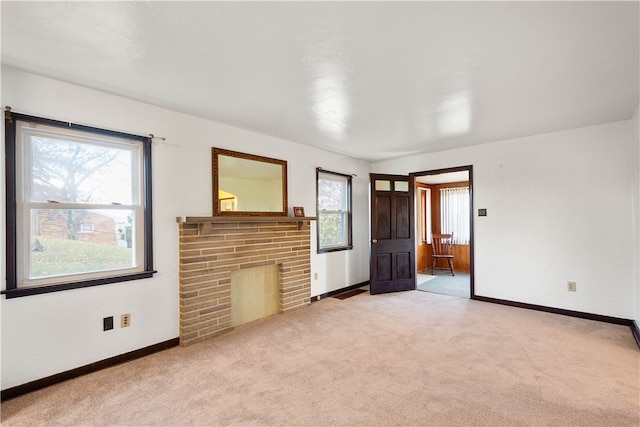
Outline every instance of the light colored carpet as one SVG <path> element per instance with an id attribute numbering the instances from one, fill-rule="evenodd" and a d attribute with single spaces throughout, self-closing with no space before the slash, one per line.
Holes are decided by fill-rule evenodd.
<path id="1" fill-rule="evenodd" d="M 417 273 L 417 279 L 416 281 L 418 285 L 423 284 L 429 281 L 430 280 L 434 279 L 438 276 L 422 273 Z"/>
<path id="2" fill-rule="evenodd" d="M 212 340 L 184 348 L 178 347 L 66 382 L 3 403 L 1 421 L 3 426 L 71 425 L 84 426 L 218 425 L 393 426 L 405 425 L 462 426 L 638 426 L 640 422 L 640 353 L 628 327 L 416 291 L 379 295 L 362 294 L 343 300 L 328 297 L 301 310 L 256 321 Z"/>
<path id="3" fill-rule="evenodd" d="M 452 276 L 448 271 L 437 271 L 435 276 L 420 274 L 418 274 L 417 289 L 423 291 L 464 298 L 470 298 L 470 273 L 456 272 L 456 276 Z M 420 276 L 427 276 L 428 280 L 422 281 L 420 280 L 425 280 Z"/>

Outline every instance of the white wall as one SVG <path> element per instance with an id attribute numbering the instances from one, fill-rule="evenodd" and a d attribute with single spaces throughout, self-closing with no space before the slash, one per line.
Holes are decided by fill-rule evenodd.
<path id="1" fill-rule="evenodd" d="M 151 133 L 166 138 L 166 142 L 153 143 L 154 263 L 158 273 L 151 279 L 10 299 L 0 299 L 2 338 L 2 389 L 8 388 L 177 337 L 179 328 L 177 216 L 210 216 L 212 212 L 211 146 L 288 160 L 289 206 L 304 206 L 307 216 L 315 216 L 315 168 L 319 166 L 338 172 L 358 174 L 353 182 L 354 208 L 354 250 L 317 256 L 312 245 L 312 272 L 318 272 L 318 280 L 312 282 L 312 296 L 368 280 L 368 209 L 367 192 L 369 163 L 312 148 L 292 142 L 242 130 L 191 116 L 7 68 L 2 68 L 2 106 L 10 106 L 16 112 L 143 135 Z M 131 313 L 131 327 L 102 332 L 102 318 L 111 315 L 118 317 L 121 313 Z M 3 242 L 5 237 L 5 202 L 3 181 L 0 210 Z M 5 277 L 5 256 L 3 247 L 1 277 Z M 313 246 L 315 244 L 315 221 L 312 225 Z M 4 180 L 4 161 L 1 174 Z"/>
<path id="2" fill-rule="evenodd" d="M 428 154 L 417 155 L 373 164 L 373 172 L 402 174 L 463 165 L 473 165 L 475 245 L 475 291 L 477 295 L 631 319 L 636 316 L 634 270 L 639 261 L 634 252 L 632 197 L 633 168 L 638 162 L 633 160 L 632 121 L 619 122 L 487 144 L 479 146 Z M 567 281 L 577 281 L 577 293 L 567 292 Z M 487 208 L 488 217 L 477 217 L 477 208 Z"/>

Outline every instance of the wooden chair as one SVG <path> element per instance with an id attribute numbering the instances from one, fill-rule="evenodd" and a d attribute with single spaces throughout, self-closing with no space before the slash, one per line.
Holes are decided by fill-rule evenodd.
<path id="1" fill-rule="evenodd" d="M 432 234 L 432 266 L 431 273 L 433 276 L 436 265 L 438 259 L 446 259 L 448 263 L 448 268 L 451 272 L 452 276 L 455 276 L 453 263 L 452 242 L 453 233 L 449 234 Z"/>

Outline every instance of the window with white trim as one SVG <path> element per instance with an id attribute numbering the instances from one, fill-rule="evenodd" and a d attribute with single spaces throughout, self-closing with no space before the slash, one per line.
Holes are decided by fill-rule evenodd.
<path id="1" fill-rule="evenodd" d="M 318 167 L 317 172 L 317 249 L 319 253 L 341 250 L 352 249 L 351 201 L 351 176 L 323 170 Z"/>
<path id="2" fill-rule="evenodd" d="M 7 206 L 15 206 L 15 211 L 7 211 L 7 286 L 4 292 L 7 298 L 151 277 L 153 273 L 151 226 L 151 151 L 149 138 L 17 114 L 7 113 L 5 120 L 5 139 L 7 158 Z"/>

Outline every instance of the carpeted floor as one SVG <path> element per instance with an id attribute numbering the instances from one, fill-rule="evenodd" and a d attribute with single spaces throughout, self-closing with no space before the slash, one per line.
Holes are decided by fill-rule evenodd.
<path id="1" fill-rule="evenodd" d="M 253 426 L 539 426 L 640 426 L 640 353 L 628 327 L 416 291 L 371 296 L 368 292 L 342 300 L 329 297 L 297 311 L 256 321 L 214 339 L 187 347 L 178 347 L 63 383 L 2 403 L 1 426 L 213 426 L 230 425 Z"/>
<path id="2" fill-rule="evenodd" d="M 435 277 L 423 274 L 418 274 L 418 284 L 417 289 L 422 291 L 431 292 L 447 295 L 465 298 L 470 298 L 470 273 L 456 272 L 454 277 L 447 271 L 440 271 L 436 270 L 435 273 L 436 273 Z"/>

